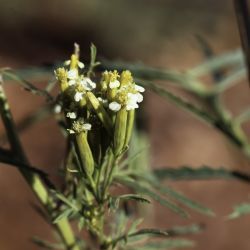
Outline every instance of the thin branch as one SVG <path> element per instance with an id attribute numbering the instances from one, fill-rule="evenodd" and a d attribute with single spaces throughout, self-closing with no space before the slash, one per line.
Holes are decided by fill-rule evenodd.
<path id="1" fill-rule="evenodd" d="M 250 81 L 250 22 L 248 5 L 248 1 L 246 0 L 234 0 L 235 11 L 238 23 L 238 26 L 240 34 L 241 41 L 244 53 L 246 63 L 248 70 L 248 76 Z"/>
<path id="2" fill-rule="evenodd" d="M 4 84 L 0 81 L 0 114 L 2 118 L 7 135 L 10 143 L 11 149 L 17 160 L 21 161 L 25 165 L 30 165 L 26 156 L 24 152 L 20 141 L 17 132 L 9 106 L 2 84 Z M 30 171 L 25 168 L 19 168 L 21 173 L 31 188 L 38 199 L 45 208 L 49 215 L 53 206 L 53 200 L 49 196 L 48 192 L 40 177 L 36 174 Z M 67 250 L 79 250 L 79 249 L 75 242 L 75 238 L 70 226 L 70 225 L 66 219 L 62 219 L 64 220 L 59 221 L 55 226 Z"/>

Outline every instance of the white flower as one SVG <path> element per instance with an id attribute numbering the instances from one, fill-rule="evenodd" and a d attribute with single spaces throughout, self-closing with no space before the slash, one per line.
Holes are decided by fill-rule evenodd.
<path id="1" fill-rule="evenodd" d="M 114 80 L 116 81 L 113 81 L 109 83 L 109 86 L 112 90 L 114 88 L 118 88 L 120 86 L 120 82 L 118 80 Z"/>
<path id="2" fill-rule="evenodd" d="M 56 106 L 55 104 L 54 111 L 57 115 L 58 114 L 60 113 L 62 109 L 61 105 L 57 104 Z"/>
<path id="3" fill-rule="evenodd" d="M 69 112 L 66 114 L 66 118 L 67 117 L 71 119 L 76 119 L 77 115 L 76 116 L 76 112 Z"/>
<path id="4" fill-rule="evenodd" d="M 85 67 L 84 63 L 83 63 L 79 61 L 78 63 L 78 67 L 81 69 L 83 69 Z"/>
<path id="5" fill-rule="evenodd" d="M 145 90 L 145 88 L 141 86 L 135 84 L 135 90 L 139 92 L 144 92 Z"/>
<path id="6" fill-rule="evenodd" d="M 83 78 L 80 82 L 80 83 L 85 89 L 86 90 L 90 91 L 94 89 L 95 87 L 96 89 L 96 83 L 94 82 L 89 78 Z"/>
<path id="7" fill-rule="evenodd" d="M 135 109 L 139 107 L 137 103 L 138 102 L 138 98 L 137 94 L 129 93 L 128 93 L 127 97 L 128 97 L 126 105 L 126 110 L 129 110 L 127 111 Z"/>
<path id="8" fill-rule="evenodd" d="M 76 84 L 76 80 L 72 80 L 74 79 L 68 81 L 69 86 L 75 85 Z"/>
<path id="9" fill-rule="evenodd" d="M 67 130 L 69 133 L 70 134 L 75 134 L 75 131 L 71 129 L 67 129 Z"/>
<path id="10" fill-rule="evenodd" d="M 67 74 L 67 78 L 71 80 L 76 80 L 78 77 L 78 71 L 76 69 L 72 69 L 68 71 Z"/>
<path id="11" fill-rule="evenodd" d="M 74 100 L 77 102 L 79 102 L 82 98 L 83 100 L 83 94 L 85 93 L 81 92 L 76 92 L 74 96 Z"/>
<path id="12" fill-rule="evenodd" d="M 139 93 L 137 93 L 136 95 L 135 93 L 137 100 L 138 104 L 139 103 L 143 101 L 143 95 Z"/>
<path id="13" fill-rule="evenodd" d="M 83 129 L 86 130 L 91 130 L 92 125 L 88 123 L 84 123 L 83 125 Z"/>
<path id="14" fill-rule="evenodd" d="M 120 104 L 116 102 L 111 102 L 109 105 L 109 109 L 115 112 L 119 111 L 121 108 L 121 104 Z"/>
<path id="15" fill-rule="evenodd" d="M 71 60 L 68 60 L 64 62 L 64 65 L 68 66 L 69 64 L 70 66 Z"/>

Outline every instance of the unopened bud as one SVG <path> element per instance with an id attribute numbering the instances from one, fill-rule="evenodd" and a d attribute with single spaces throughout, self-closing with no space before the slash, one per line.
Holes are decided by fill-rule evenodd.
<path id="1" fill-rule="evenodd" d="M 117 156 L 121 153 L 124 148 L 125 141 L 126 137 L 127 117 L 128 111 L 127 113 L 126 108 L 123 108 L 117 112 L 115 123 L 114 142 L 114 154 Z"/>
<path id="2" fill-rule="evenodd" d="M 112 122 L 108 114 L 104 108 L 102 103 L 100 102 L 99 101 L 92 92 L 87 92 L 86 94 L 91 104 L 97 115 L 103 124 L 103 125 L 107 130 L 110 134 L 111 132 L 112 126 Z"/>

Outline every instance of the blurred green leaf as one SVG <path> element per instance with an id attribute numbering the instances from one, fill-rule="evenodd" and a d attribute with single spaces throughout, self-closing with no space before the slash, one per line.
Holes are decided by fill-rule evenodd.
<path id="1" fill-rule="evenodd" d="M 154 185 L 154 186 L 157 190 L 163 194 L 169 195 L 170 196 L 184 205 L 200 213 L 210 216 L 215 216 L 214 212 L 210 209 L 200 204 L 199 203 L 188 198 L 183 194 L 178 191 L 178 192 L 169 187 L 165 186 L 158 185 Z M 151 184 L 153 185 L 152 182 Z"/>
<path id="2" fill-rule="evenodd" d="M 60 200 L 74 211 L 78 212 L 79 210 L 79 208 L 72 202 L 66 197 L 62 194 L 55 190 L 51 190 L 51 193 L 54 195 Z"/>
<path id="3" fill-rule="evenodd" d="M 84 217 L 81 216 L 78 221 L 78 230 L 81 231 L 83 229 L 84 225 L 85 222 Z"/>
<path id="4" fill-rule="evenodd" d="M 138 182 L 140 181 L 135 181 L 123 178 L 123 179 L 119 177 L 118 180 L 121 183 L 126 186 L 131 188 L 135 191 L 141 193 L 150 197 L 161 204 L 161 205 L 166 207 L 178 214 L 182 217 L 186 218 L 189 216 L 188 213 L 173 202 L 169 200 L 163 198 L 159 195 L 145 186 L 140 183 Z"/>
<path id="5" fill-rule="evenodd" d="M 162 181 L 166 179 L 167 180 L 197 180 L 218 179 L 238 179 L 243 181 L 250 182 L 250 176 L 247 175 L 238 171 L 234 171 L 223 168 L 213 168 L 206 166 L 202 166 L 197 168 L 187 167 L 189 166 L 185 166 L 176 168 L 167 167 L 169 168 L 154 169 L 153 172 L 154 176 L 156 176 L 158 180 Z"/>
<path id="6" fill-rule="evenodd" d="M 138 80 L 138 82 L 146 88 L 150 90 L 175 104 L 177 106 L 185 110 L 190 112 L 196 116 L 207 122 L 211 124 L 216 124 L 216 118 L 214 117 L 209 113 L 203 109 L 199 107 L 196 106 L 188 101 L 183 99 L 183 98 L 176 95 L 166 89 L 151 82 L 142 80 Z"/>
<path id="7" fill-rule="evenodd" d="M 67 218 L 72 214 L 73 210 L 72 208 L 67 208 L 69 209 L 66 209 L 63 211 L 57 216 L 56 217 L 53 221 L 54 224 L 58 223 L 59 221 L 65 218 Z"/>
<path id="8" fill-rule="evenodd" d="M 29 82 L 25 80 L 19 76 L 10 69 L 0 69 L 0 71 L 2 75 L 7 77 L 8 80 L 13 80 L 15 81 L 22 86 L 25 90 L 29 91 L 34 94 L 36 95 L 45 97 L 47 100 L 48 101 L 52 101 L 53 99 L 53 98 L 47 91 L 40 89 L 39 89 L 35 86 Z"/>
<path id="9" fill-rule="evenodd" d="M 40 237 L 33 237 L 32 240 L 32 242 L 38 246 L 39 247 L 45 249 L 51 250 L 55 250 L 64 249 L 64 246 L 61 244 L 57 244 L 49 242 L 39 238 Z"/>
<path id="10" fill-rule="evenodd" d="M 176 226 L 168 230 L 169 237 L 170 236 L 178 236 L 183 235 L 196 234 L 201 232 L 204 228 L 205 227 L 201 224 L 192 224 L 190 225 L 180 226 Z"/>
<path id="11" fill-rule="evenodd" d="M 137 240 L 139 241 L 146 238 L 146 239 L 150 237 L 164 237 L 168 236 L 168 234 L 166 230 L 163 230 L 151 228 L 144 228 L 146 229 L 141 229 L 135 232 L 122 235 L 112 241 L 111 245 L 114 247 L 115 246 L 120 242 L 124 242 L 127 243 L 127 240 L 130 238 L 136 238 L 134 239 L 135 241 Z"/>
<path id="12" fill-rule="evenodd" d="M 157 242 L 150 242 L 144 245 L 142 249 L 140 248 L 137 250 L 154 250 L 161 249 L 163 250 L 179 248 L 194 247 L 195 245 L 195 243 L 193 241 L 184 239 L 168 239 L 163 241 Z"/>
<path id="13" fill-rule="evenodd" d="M 205 75 L 222 68 L 229 67 L 236 67 L 243 66 L 244 64 L 244 59 L 243 54 L 241 49 L 238 49 L 231 52 L 225 53 L 221 55 L 217 56 L 214 56 L 202 63 L 197 66 L 192 68 L 193 69 L 188 70 L 189 73 L 195 77 L 199 77 Z"/>
<path id="14" fill-rule="evenodd" d="M 96 61 L 97 50 L 96 46 L 92 43 L 90 49 L 91 53 L 91 57 L 88 71 L 87 73 L 88 77 L 92 74 L 94 75 L 94 71 L 93 73 L 95 66 L 96 68 L 99 64 L 100 66 L 100 62 Z"/>
<path id="15" fill-rule="evenodd" d="M 202 205 L 197 202 L 190 199 L 185 196 L 185 195 L 178 191 L 178 192 L 167 186 L 162 186 L 164 185 L 159 184 L 158 179 L 154 179 L 152 176 L 148 176 L 144 175 L 141 173 L 134 173 L 134 174 L 137 178 L 138 182 L 140 181 L 145 182 L 159 192 L 164 195 L 168 195 L 169 196 L 186 206 L 200 213 L 210 216 L 214 216 L 214 212 L 210 209 Z"/>
<path id="16" fill-rule="evenodd" d="M 240 204 L 234 207 L 233 212 L 227 217 L 230 219 L 234 219 L 240 217 L 244 215 L 246 215 L 250 214 L 250 203 L 244 203 Z"/>
<path id="17" fill-rule="evenodd" d="M 131 225 L 128 231 L 128 234 L 133 233 L 136 231 L 138 226 L 142 223 L 144 219 L 143 218 L 139 218 L 139 219 L 134 220 Z"/>

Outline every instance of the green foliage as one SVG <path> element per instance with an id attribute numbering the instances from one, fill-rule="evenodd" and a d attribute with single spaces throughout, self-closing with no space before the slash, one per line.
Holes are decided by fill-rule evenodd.
<path id="1" fill-rule="evenodd" d="M 48 101 L 53 101 L 62 107 L 63 112 L 55 115 L 67 140 L 69 151 L 64 160 L 62 175 L 65 183 L 63 189 L 56 189 L 49 179 L 46 173 L 30 165 L 20 143 L 17 131 L 21 132 L 36 123 L 53 114 L 54 103 L 50 106 L 45 107 L 15 126 L 8 105 L 8 101 L 2 88 L 0 99 L 0 111 L 5 127 L 7 138 L 11 146 L 10 150 L 0 149 L 0 161 L 16 166 L 21 172 L 41 202 L 47 213 L 46 220 L 53 224 L 61 239 L 60 244 L 55 244 L 35 238 L 33 241 L 39 246 L 46 249 L 70 249 L 75 250 L 96 248 L 101 249 L 124 249 L 137 250 L 170 249 L 190 247 L 194 246 L 193 242 L 186 239 L 175 239 L 171 237 L 200 233 L 204 226 L 195 224 L 167 229 L 143 228 L 143 219 L 139 213 L 141 206 L 148 206 L 151 201 L 155 201 L 182 217 L 186 218 L 190 215 L 183 207 L 187 207 L 192 210 L 208 216 L 215 216 L 213 211 L 163 183 L 164 180 L 189 180 L 236 179 L 249 182 L 250 177 L 244 173 L 224 168 L 214 168 L 206 166 L 195 168 L 187 166 L 176 168 L 167 168 L 150 170 L 148 158 L 149 153 L 148 140 L 144 133 L 135 129 L 130 143 L 131 133 L 134 121 L 134 112 L 128 112 L 126 100 L 127 91 L 132 89 L 137 95 L 142 95 L 135 89 L 136 83 L 141 85 L 186 111 L 190 112 L 203 121 L 217 129 L 249 157 L 250 153 L 250 147 L 246 135 L 241 126 L 250 118 L 248 109 L 234 118 L 221 100 L 221 94 L 236 84 L 244 75 L 246 71 L 243 65 L 241 52 L 237 51 L 217 57 L 212 57 L 206 62 L 183 73 L 171 70 L 163 70 L 140 65 L 104 62 L 103 66 L 107 69 L 130 70 L 136 77 L 134 81 L 130 71 L 123 71 L 121 75 L 115 71 L 103 73 L 101 80 L 94 71 L 101 68 L 96 60 L 97 48 L 92 43 L 90 60 L 88 68 L 83 70 L 83 65 L 79 60 L 79 47 L 75 44 L 75 52 L 65 68 L 59 68 L 55 73 L 61 89 L 60 95 L 55 99 L 51 98 L 50 92 L 54 86 L 54 82 L 49 83 L 46 89 L 41 89 L 23 79 L 22 73 L 26 75 L 39 73 L 44 75 L 48 73 L 45 69 L 36 69 L 20 71 L 20 76 L 9 69 L 1 69 L 0 74 L 4 76 L 4 80 L 17 82 L 24 88 L 34 94 L 45 97 Z M 165 83 L 159 84 L 155 80 L 167 81 L 198 99 L 198 105 L 167 88 Z M 228 74 L 222 74 L 222 78 L 209 88 L 200 78 L 227 68 Z M 80 244 L 70 227 L 69 221 L 75 222 L 79 230 L 83 230 L 89 234 L 85 247 Z M 233 211 L 227 218 L 233 219 L 250 213 L 250 204 L 244 203 L 235 207 Z M 119 101 L 122 108 L 117 113 L 106 105 L 105 100 L 109 103 Z M 126 192 L 112 194 L 117 186 L 125 188 Z M 89 87 L 95 84 L 90 78 L 94 76 L 98 85 L 97 89 Z M 117 82 L 126 88 L 115 87 L 111 89 L 110 84 L 116 86 Z M 71 79 L 72 73 L 76 72 L 77 78 Z M 82 99 L 75 98 L 79 92 Z M 78 83 L 83 80 L 83 87 Z M 133 206 L 132 213 L 129 206 Z"/>
<path id="2" fill-rule="evenodd" d="M 244 215 L 246 215 L 250 214 L 250 203 L 244 203 L 240 204 L 234 207 L 233 212 L 227 217 L 230 219 L 234 219 L 240 217 Z"/>

